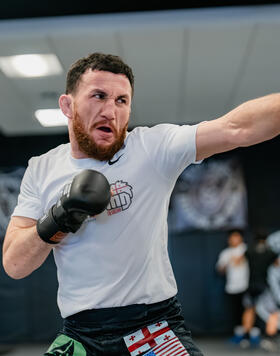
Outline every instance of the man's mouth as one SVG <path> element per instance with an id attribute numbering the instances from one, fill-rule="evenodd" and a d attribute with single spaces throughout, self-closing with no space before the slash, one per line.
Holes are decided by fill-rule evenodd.
<path id="1" fill-rule="evenodd" d="M 111 128 L 106 126 L 99 126 L 101 127 L 97 127 L 97 129 L 107 133 L 112 133 L 113 132 Z"/>

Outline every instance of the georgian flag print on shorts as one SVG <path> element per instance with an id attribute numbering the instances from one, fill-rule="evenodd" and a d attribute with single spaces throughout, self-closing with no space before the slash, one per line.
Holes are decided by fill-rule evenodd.
<path id="1" fill-rule="evenodd" d="M 156 355 L 161 356 L 185 356 L 189 354 L 184 347 L 177 337 L 169 327 L 167 321 L 161 321 L 143 328 L 123 338 L 129 351 L 132 356 L 140 355 L 147 351 L 149 351 L 143 355 L 152 356 Z"/>

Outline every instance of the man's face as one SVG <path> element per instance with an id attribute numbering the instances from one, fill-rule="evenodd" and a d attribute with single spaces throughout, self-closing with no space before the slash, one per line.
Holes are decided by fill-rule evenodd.
<path id="1" fill-rule="evenodd" d="M 125 75 L 102 71 L 96 71 L 88 70 L 83 75 L 76 91 L 73 95 L 73 115 L 71 121 L 73 136 L 75 142 L 74 147 L 86 156 L 101 160 L 110 160 L 118 150 L 122 147 L 125 137 L 128 124 L 131 107 L 131 95 L 132 91 L 130 83 L 128 79 Z"/>
<path id="2" fill-rule="evenodd" d="M 236 247 L 242 243 L 243 241 L 243 239 L 239 232 L 233 232 L 229 237 L 228 242 L 229 240 L 229 246 L 232 247 Z"/>

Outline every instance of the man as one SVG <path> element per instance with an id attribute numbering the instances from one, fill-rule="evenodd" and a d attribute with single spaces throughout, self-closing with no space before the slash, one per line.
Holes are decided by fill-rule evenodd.
<path id="1" fill-rule="evenodd" d="M 249 282 L 247 291 L 246 291 L 243 299 L 244 311 L 242 321 L 244 337 L 249 334 L 250 340 L 252 344 L 259 344 L 261 340 L 259 334 L 257 339 L 255 336 L 251 337 L 251 332 L 254 328 L 256 320 L 256 306 L 258 299 L 268 286 L 267 279 L 267 272 L 269 267 L 275 262 L 278 257 L 278 254 L 272 250 L 266 242 L 267 237 L 267 233 L 261 229 L 255 234 L 253 243 L 249 245 L 245 253 L 245 256 L 248 262 L 250 274 L 249 275 Z"/>
<path id="2" fill-rule="evenodd" d="M 228 231 L 228 247 L 222 250 L 218 257 L 218 260 L 216 264 L 217 271 L 222 274 L 225 274 L 226 278 L 225 291 L 230 301 L 234 320 L 234 327 L 240 327 L 242 321 L 243 307 L 242 301 L 243 299 L 244 293 L 248 286 L 249 273 L 249 269 L 247 261 L 244 256 L 246 249 L 246 245 L 243 239 L 243 231 L 236 229 Z M 233 341 L 240 339 L 235 335 L 232 340 Z"/>
<path id="3" fill-rule="evenodd" d="M 258 299 L 256 305 L 256 313 L 265 324 L 264 328 L 263 333 L 265 337 L 261 343 L 261 347 L 269 351 L 273 351 L 275 352 L 279 351 L 279 346 L 277 340 L 277 335 L 280 329 L 280 258 L 277 258 L 274 264 L 270 265 L 267 272 L 267 280 L 268 286 Z"/>
<path id="4" fill-rule="evenodd" d="M 59 102 L 62 111 L 68 118 L 70 143 L 58 147 L 39 157 L 32 158 L 24 176 L 18 203 L 8 227 L 3 248 L 3 264 L 6 271 L 12 278 L 23 278 L 42 265 L 52 249 L 58 269 L 58 303 L 64 322 L 63 330 L 46 354 L 83 355 L 156 355 L 168 349 L 168 354 L 199 356 L 203 355 L 193 343 L 184 323 L 176 297 L 177 289 L 167 251 L 167 217 L 170 194 L 179 175 L 188 165 L 217 153 L 267 140 L 280 134 L 280 94 L 274 94 L 245 103 L 219 119 L 192 126 L 160 125 L 150 128 L 137 128 L 130 133 L 126 132 L 129 120 L 134 86 L 132 70 L 117 56 L 95 53 L 77 61 L 70 69 L 67 76 L 66 94 L 61 95 Z M 85 215 L 93 215 L 86 200 L 84 210 L 68 208 L 79 200 L 77 191 L 82 190 L 83 199 L 87 199 L 86 191 L 94 192 L 95 186 L 83 174 L 89 169 L 102 173 L 110 183 L 112 198 L 105 211 L 85 220 Z M 70 196 L 73 187 L 75 199 Z M 101 182 L 102 190 L 107 182 Z"/>

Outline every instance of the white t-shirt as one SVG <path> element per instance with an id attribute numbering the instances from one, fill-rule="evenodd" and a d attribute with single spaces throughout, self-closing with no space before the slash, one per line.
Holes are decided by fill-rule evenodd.
<path id="1" fill-rule="evenodd" d="M 225 249 L 220 253 L 216 266 L 218 268 L 225 268 L 226 278 L 226 282 L 225 289 L 227 293 L 232 294 L 242 293 L 247 289 L 249 280 L 249 269 L 248 262 L 245 260 L 238 264 L 234 264 L 234 259 L 244 255 L 246 248 L 246 244 L 242 243 L 236 247 L 229 247 Z"/>
<path id="2" fill-rule="evenodd" d="M 59 286 L 58 291 L 58 304 L 63 318 L 86 309 L 122 306 L 143 303 L 150 304 L 170 298 L 178 292 L 167 250 L 167 217 L 170 196 L 178 177 L 187 166 L 195 162 L 196 152 L 195 138 L 197 126 L 162 124 L 151 128 L 139 127 L 128 133 L 123 147 L 112 159 L 113 164 L 92 159 L 74 159 L 71 155 L 70 144 L 63 144 L 38 157 L 31 158 L 23 179 L 17 205 L 12 216 L 23 216 L 38 219 L 57 201 L 65 184 L 69 183 L 77 173 L 85 169 L 92 169 L 102 172 L 107 178 L 114 193 L 107 208 L 102 214 L 87 220 L 75 234 L 69 233 L 65 239 L 53 249 L 57 269 Z"/>

